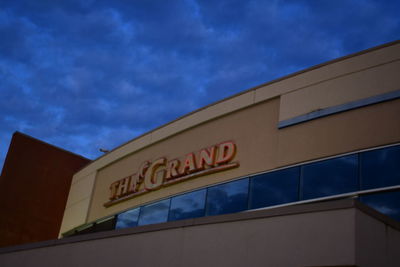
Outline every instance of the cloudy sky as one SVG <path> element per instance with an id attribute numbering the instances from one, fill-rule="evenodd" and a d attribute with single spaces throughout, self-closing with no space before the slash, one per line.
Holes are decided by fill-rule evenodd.
<path id="1" fill-rule="evenodd" d="M 0 169 L 3 163 L 13 131 L 19 131 L 92 159 L 100 155 L 99 148 L 111 149 L 143 133 L 196 109 L 244 90 L 305 68 L 342 56 L 398 39 L 400 35 L 400 1 L 366 0 L 298 0 L 294 1 L 262 0 L 150 0 L 142 1 L 120 0 L 0 0 Z"/>

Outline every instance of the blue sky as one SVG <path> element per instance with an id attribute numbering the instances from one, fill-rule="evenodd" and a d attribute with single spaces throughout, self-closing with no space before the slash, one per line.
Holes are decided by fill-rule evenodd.
<path id="1" fill-rule="evenodd" d="M 400 35 L 400 1 L 365 0 L 273 1 L 243 0 L 219 1 L 181 0 L 138 1 L 122 0 L 35 0 L 0 0 L 0 166 L 2 166 L 13 131 L 18 131 L 92 159 L 101 155 L 99 148 L 111 149 L 135 137 L 196 109 L 257 85 L 332 59 L 398 39 Z"/>

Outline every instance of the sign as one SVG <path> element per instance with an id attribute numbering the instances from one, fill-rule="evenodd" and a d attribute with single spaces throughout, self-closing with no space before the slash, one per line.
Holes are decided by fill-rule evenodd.
<path id="1" fill-rule="evenodd" d="M 177 159 L 168 160 L 167 158 L 163 157 L 157 159 L 152 162 L 148 161 L 143 162 L 136 173 L 114 182 L 110 185 L 110 192 L 109 201 L 103 204 L 107 207 L 146 193 L 151 191 L 160 189 L 161 187 L 173 184 L 197 177 L 234 168 L 239 166 L 239 162 L 232 162 L 236 154 L 236 144 L 231 141 L 227 141 L 207 148 L 202 149 L 196 153 L 193 152 L 186 155 L 183 160 Z"/>

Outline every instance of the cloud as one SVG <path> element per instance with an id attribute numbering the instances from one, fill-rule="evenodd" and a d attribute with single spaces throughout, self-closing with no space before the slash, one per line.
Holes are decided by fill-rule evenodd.
<path id="1" fill-rule="evenodd" d="M 360 1 L 198 1 L 194 0 L 176 1 L 142 1 L 134 2 L 125 0 L 73 1 L 19 1 L 3 0 L 0 12 L 0 104 L 0 139 L 0 162 L 4 157 L 12 131 L 18 130 L 76 153 L 93 158 L 99 156 L 98 147 L 110 149 L 130 139 L 198 108 L 275 78 L 341 56 L 397 39 L 400 32 L 400 20 L 396 12 L 400 6 L 397 1 L 364 0 Z"/>

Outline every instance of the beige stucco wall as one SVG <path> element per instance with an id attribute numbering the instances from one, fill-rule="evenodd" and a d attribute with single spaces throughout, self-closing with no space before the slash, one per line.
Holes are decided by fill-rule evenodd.
<path id="1" fill-rule="evenodd" d="M 234 113 L 180 133 L 146 148 L 100 170 L 97 175 L 93 199 L 89 214 L 89 221 L 109 215 L 128 208 L 185 191 L 191 190 L 238 177 L 276 167 L 277 137 L 276 127 L 279 107 L 279 99 L 274 99 L 267 102 Z M 119 204 L 106 208 L 102 204 L 108 201 L 110 193 L 109 186 L 113 182 L 136 172 L 144 160 L 153 161 L 160 157 L 171 159 L 184 156 L 188 153 L 232 139 L 237 145 L 237 153 L 234 161 L 240 162 L 240 167 L 234 169 L 216 173 L 193 179 L 139 196 Z"/>
<path id="2" fill-rule="evenodd" d="M 356 249 L 355 253 L 356 263 L 357 266 L 369 267 L 382 266 L 400 266 L 400 246 L 395 244 L 400 241 L 400 232 L 392 227 L 381 223 L 381 222 L 359 210 L 356 210 L 355 218 L 356 228 L 355 235 Z"/>
<path id="3" fill-rule="evenodd" d="M 313 85 L 282 95 L 281 99 L 279 120 L 285 120 L 324 108 L 331 107 L 350 102 L 393 91 L 400 89 L 400 75 L 398 75 L 400 68 L 400 60 L 397 60 L 360 71 L 355 73 L 351 73 Z"/>
<path id="4" fill-rule="evenodd" d="M 97 172 L 93 172 L 85 175 L 75 175 L 73 180 L 71 184 L 70 192 L 68 197 L 61 227 L 60 236 L 64 232 L 77 226 L 84 224 L 87 220 L 87 216 L 91 201 Z"/>
<path id="5" fill-rule="evenodd" d="M 285 128 L 279 130 L 278 165 L 288 165 L 309 160 L 355 151 L 372 147 L 400 142 L 400 99 L 391 101 L 382 103 L 361 108 L 337 114 Z"/>
<path id="6" fill-rule="evenodd" d="M 279 121 L 308 113 L 316 109 L 335 106 L 400 89 L 400 80 L 396 70 L 399 70 L 400 44 L 396 43 L 391 45 L 346 58 L 258 87 L 195 112 L 148 133 L 114 150 L 90 164 L 75 175 L 61 230 L 61 233 L 79 225 L 119 212 L 132 207 L 171 195 L 217 183 L 246 175 L 319 158 L 400 141 L 400 100 L 395 100 L 337 114 L 281 129 L 276 128 Z M 194 179 L 149 193 L 108 208 L 102 206 L 108 199 L 109 187 L 112 182 L 134 173 L 144 160 L 153 160 L 163 156 L 169 159 L 180 157 L 226 140 L 236 141 L 238 152 L 235 159 L 241 163 L 239 168 Z"/>
<path id="7" fill-rule="evenodd" d="M 355 209 L 350 209 L 298 214 L 223 223 L 217 223 L 175 228 L 92 240 L 0 254 L 0 265 L 4 267 L 17 266 L 116 266 L 134 265 L 139 266 L 241 266 L 273 266 L 277 267 L 302 266 L 332 266 L 351 265 L 355 263 Z"/>
<path id="8" fill-rule="evenodd" d="M 273 99 L 188 130 L 131 155 L 99 171 L 96 178 L 96 183 L 89 214 L 88 221 L 92 221 L 121 211 L 136 206 L 183 192 L 232 179 L 297 163 L 380 145 L 394 143 L 400 141 L 400 125 L 399 121 L 400 107 L 400 100 L 395 100 L 342 113 L 286 128 L 280 130 L 276 127 L 278 120 L 279 103 L 278 99 Z M 107 202 L 110 193 L 109 186 L 113 182 L 136 172 L 140 165 L 145 160 L 152 161 L 160 157 L 171 159 L 181 156 L 193 151 L 197 151 L 206 146 L 216 144 L 228 140 L 235 140 L 238 150 L 235 160 L 240 163 L 240 167 L 230 170 L 200 177 L 142 195 L 105 209 L 103 203 Z"/>

